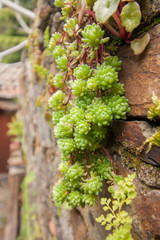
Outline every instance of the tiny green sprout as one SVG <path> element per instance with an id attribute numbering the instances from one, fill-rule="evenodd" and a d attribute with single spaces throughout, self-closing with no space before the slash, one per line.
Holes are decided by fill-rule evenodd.
<path id="1" fill-rule="evenodd" d="M 155 118 L 160 117 L 160 99 L 156 96 L 154 92 L 153 93 L 152 100 L 154 105 L 155 106 L 151 107 L 148 113 L 148 119 L 153 120 L 155 120 Z"/>
<path id="2" fill-rule="evenodd" d="M 153 93 L 152 100 L 154 104 L 154 106 L 152 106 L 148 112 L 148 119 L 152 120 L 156 121 L 154 120 L 157 120 L 155 119 L 160 117 L 160 99 L 156 96 L 154 92 Z M 151 150 L 152 146 L 160 146 L 160 128 L 157 128 L 157 129 L 154 134 L 146 139 L 143 145 L 148 144 L 149 144 L 149 146 L 147 152 L 149 152 Z"/>

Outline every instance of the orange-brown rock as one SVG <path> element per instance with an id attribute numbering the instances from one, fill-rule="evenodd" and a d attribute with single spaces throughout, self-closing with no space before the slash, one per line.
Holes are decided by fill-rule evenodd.
<path id="1" fill-rule="evenodd" d="M 120 81 L 124 84 L 125 90 L 125 94 L 128 99 L 131 110 L 128 115 L 136 117 L 147 117 L 147 113 L 149 108 L 153 105 L 152 100 L 152 96 L 153 90 L 160 99 L 160 25 L 156 25 L 153 29 L 149 31 L 151 38 L 150 42 L 144 52 L 139 56 L 134 56 L 133 52 L 129 46 L 123 46 L 120 50 L 118 54 L 122 62 L 122 70 L 120 74 Z"/>
<path id="2" fill-rule="evenodd" d="M 160 148 L 156 146 L 153 146 L 151 150 L 147 153 L 148 147 L 147 145 L 143 146 L 145 141 L 148 137 L 152 136 L 156 129 L 152 129 L 151 125 L 148 123 L 144 121 L 118 121 L 113 124 L 113 130 L 115 138 L 115 140 L 121 143 L 124 147 L 130 151 L 135 152 L 136 156 L 138 153 L 138 157 L 143 161 L 150 164 L 155 165 L 160 165 Z"/>

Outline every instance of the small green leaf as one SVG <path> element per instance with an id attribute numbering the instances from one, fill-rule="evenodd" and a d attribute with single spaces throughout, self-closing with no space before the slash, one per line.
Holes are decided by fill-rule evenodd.
<path id="1" fill-rule="evenodd" d="M 112 204 L 113 202 L 113 208 L 112 206 L 113 210 L 113 211 L 117 210 L 119 206 L 118 201 L 117 200 L 113 200 Z"/>
<path id="2" fill-rule="evenodd" d="M 142 53 L 148 44 L 150 40 L 150 36 L 151 35 L 147 34 L 145 36 L 140 39 L 136 39 L 131 42 L 131 47 L 134 52 L 135 55 L 138 55 Z"/>
<path id="3" fill-rule="evenodd" d="M 107 224 L 105 228 L 107 230 L 111 230 L 112 227 L 111 224 Z"/>
<path id="4" fill-rule="evenodd" d="M 114 186 L 110 186 L 108 189 L 108 190 L 112 195 L 115 191 L 115 190 Z"/>
<path id="5" fill-rule="evenodd" d="M 96 219 L 97 222 L 101 222 L 105 220 L 105 218 L 103 214 L 101 214 L 101 216 L 97 218 Z"/>
<path id="6" fill-rule="evenodd" d="M 122 26 L 124 26 L 127 32 L 132 32 L 140 23 L 141 17 L 141 13 L 140 8 L 138 3 L 134 2 L 131 2 L 129 3 L 123 7 L 120 17 L 122 22 Z"/>
<path id="7" fill-rule="evenodd" d="M 106 198 L 101 198 L 101 205 L 105 205 L 107 200 Z"/>
<path id="8" fill-rule="evenodd" d="M 115 175 L 114 178 L 114 182 L 117 183 L 121 180 L 123 180 L 125 178 L 119 175 Z"/>
<path id="9" fill-rule="evenodd" d="M 117 10 L 120 0 L 97 0 L 94 5 L 94 8 L 93 8 L 95 12 L 96 17 L 99 23 L 105 23 L 112 15 Z"/>
<path id="10" fill-rule="evenodd" d="M 107 215 L 106 220 L 107 222 L 111 222 L 113 218 L 115 218 L 112 213 L 108 214 Z"/>

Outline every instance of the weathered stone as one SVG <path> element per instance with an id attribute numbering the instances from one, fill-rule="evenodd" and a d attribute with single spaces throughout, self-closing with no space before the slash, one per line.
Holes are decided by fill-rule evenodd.
<path id="1" fill-rule="evenodd" d="M 160 25 L 157 25 L 151 30 L 149 32 L 151 36 L 151 40 L 148 46 L 144 52 L 139 56 L 135 56 L 129 46 L 123 46 L 120 50 L 118 54 L 122 62 L 122 70 L 120 74 L 120 81 L 124 84 L 125 90 L 125 94 L 128 100 L 129 100 L 129 104 L 132 110 L 128 114 L 128 116 L 141 117 L 147 117 L 147 113 L 149 108 L 153 105 L 152 100 L 152 96 L 153 90 L 160 99 L 160 40 Z"/>
<path id="2" fill-rule="evenodd" d="M 114 131 L 115 140 L 119 142 L 129 151 L 138 156 L 143 161 L 153 165 L 160 165 L 160 147 L 153 146 L 151 150 L 147 152 L 148 147 L 143 145 L 147 137 L 151 136 L 154 132 L 154 128 L 153 130 L 149 123 L 142 121 L 129 121 L 131 122 L 125 121 L 117 121 L 112 125 L 113 133 Z"/>
<path id="3" fill-rule="evenodd" d="M 160 13 L 160 4 L 159 0 L 139 0 L 141 8 L 143 19 L 146 21 L 144 22 L 150 23 L 150 21 Z"/>
<path id="4" fill-rule="evenodd" d="M 87 234 L 87 230 L 82 216 L 78 210 L 77 209 L 73 209 L 71 212 L 72 219 L 72 223 L 74 235 L 74 240 L 88 240 Z"/>
<path id="5" fill-rule="evenodd" d="M 140 167 L 137 172 L 137 175 L 140 180 L 148 186 L 151 187 L 160 188 L 160 170 L 157 168 L 147 164 L 143 164 L 141 163 Z"/>

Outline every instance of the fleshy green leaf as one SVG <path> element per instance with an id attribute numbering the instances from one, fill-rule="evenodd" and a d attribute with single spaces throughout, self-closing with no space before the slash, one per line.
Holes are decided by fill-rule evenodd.
<path id="1" fill-rule="evenodd" d="M 123 7 L 120 17 L 122 22 L 122 24 L 125 28 L 127 32 L 132 32 L 140 23 L 141 17 L 141 13 L 140 8 L 138 3 L 134 2 L 131 2 L 129 3 Z"/>
<path id="2" fill-rule="evenodd" d="M 96 17 L 99 23 L 105 23 L 112 15 L 117 10 L 120 0 L 97 0 L 94 5 L 94 8 L 93 8 L 95 12 Z"/>
<path id="3" fill-rule="evenodd" d="M 139 39 L 136 39 L 131 42 L 131 47 L 134 52 L 135 55 L 138 55 L 142 53 L 148 44 L 150 40 L 150 36 L 151 35 L 147 34 L 145 36 Z"/>

